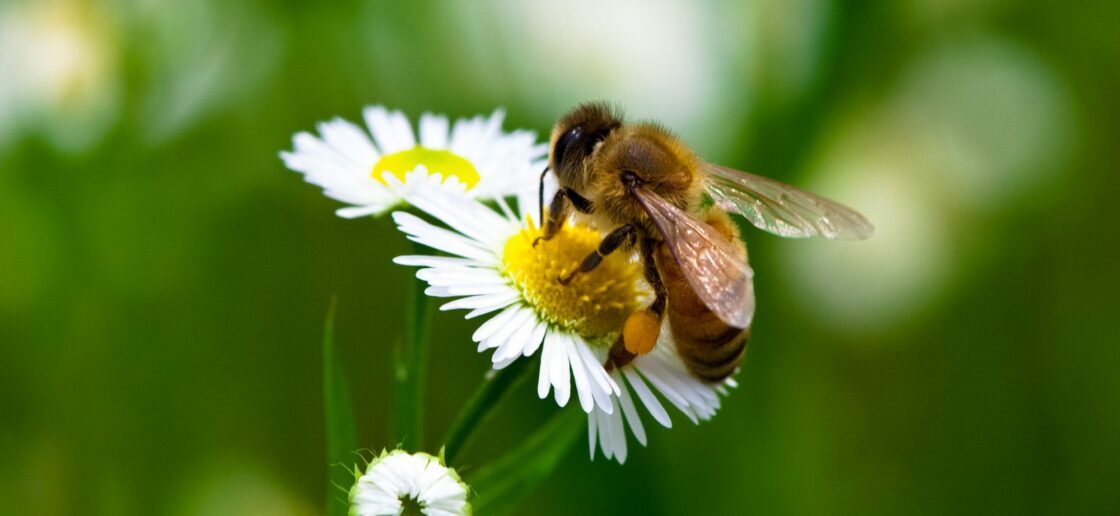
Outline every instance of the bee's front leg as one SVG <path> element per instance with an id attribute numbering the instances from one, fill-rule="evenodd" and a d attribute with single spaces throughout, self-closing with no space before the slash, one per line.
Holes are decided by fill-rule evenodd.
<path id="1" fill-rule="evenodd" d="M 534 248 L 540 240 L 549 240 L 557 234 L 567 219 L 571 207 L 582 213 L 590 213 L 592 209 L 592 202 L 570 188 L 561 187 L 554 196 L 550 204 L 542 236 L 536 238 L 533 243 Z"/>
<path id="2" fill-rule="evenodd" d="M 615 251 L 624 244 L 632 245 L 636 237 L 636 228 L 631 224 L 626 224 L 617 228 L 604 237 L 597 248 L 583 259 L 579 267 L 562 276 L 557 280 L 563 285 L 569 284 L 576 275 L 581 273 L 590 272 L 602 262 L 603 258 Z"/>
<path id="3" fill-rule="evenodd" d="M 660 275 L 657 269 L 654 257 L 657 241 L 647 238 L 642 240 L 642 257 L 647 282 L 654 291 L 656 298 L 646 310 L 635 312 L 628 317 L 624 324 L 623 331 L 611 348 L 605 366 L 608 370 L 612 368 L 625 366 L 635 358 L 652 350 L 660 335 L 661 323 L 666 305 L 666 291 Z"/>

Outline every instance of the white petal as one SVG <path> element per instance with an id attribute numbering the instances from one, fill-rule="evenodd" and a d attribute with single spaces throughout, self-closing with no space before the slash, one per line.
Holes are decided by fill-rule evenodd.
<path id="1" fill-rule="evenodd" d="M 519 293 L 508 284 L 497 284 L 483 283 L 478 285 L 464 284 L 460 284 L 438 285 L 443 289 L 447 296 L 483 296 L 506 295 L 513 295 L 519 297 Z"/>
<path id="2" fill-rule="evenodd" d="M 402 150 L 413 149 L 416 145 L 415 136 L 411 124 L 406 116 L 401 111 L 395 111 L 389 114 L 395 135 L 398 139 Z"/>
<path id="3" fill-rule="evenodd" d="M 470 268 L 442 267 L 440 268 L 428 268 L 418 270 L 416 276 L 434 286 L 476 286 L 480 285 L 507 286 L 509 282 L 499 274 L 496 270 L 488 268 Z"/>
<path id="4" fill-rule="evenodd" d="M 614 450 L 613 445 L 614 441 L 611 435 L 610 422 L 610 416 L 600 411 L 595 411 L 593 415 L 597 420 L 597 427 L 599 431 L 599 443 L 605 457 L 609 459 L 614 458 Z"/>
<path id="5" fill-rule="evenodd" d="M 719 407 L 720 403 L 718 395 L 710 385 L 700 381 L 682 368 L 672 368 L 670 377 L 666 378 L 671 384 L 688 402 L 690 409 L 703 421 L 713 416 Z"/>
<path id="6" fill-rule="evenodd" d="M 550 363 L 552 350 L 545 344 L 542 350 L 538 378 L 537 392 L 540 399 L 544 399 L 549 393 L 551 384 L 549 380 L 550 374 Z M 547 332 L 542 340 L 546 342 L 549 340 L 549 334 L 552 332 Z"/>
<path id="7" fill-rule="evenodd" d="M 477 116 L 473 119 L 462 119 L 456 120 L 452 127 L 448 145 L 451 152 L 459 155 L 468 156 L 472 154 L 477 155 L 478 151 L 472 152 L 472 149 L 477 149 L 481 147 L 478 145 L 480 138 L 479 126 L 481 121 Z"/>
<path id="8" fill-rule="evenodd" d="M 502 124 L 505 118 L 505 111 L 501 108 L 497 108 L 492 114 L 487 121 L 484 131 L 484 133 L 487 137 L 492 138 L 496 136 L 500 133 Z"/>
<path id="9" fill-rule="evenodd" d="M 638 413 L 631 398 L 629 391 L 620 375 L 617 382 L 622 392 L 618 397 L 625 419 L 636 439 L 644 446 L 647 444 L 646 435 Z"/>
<path id="10" fill-rule="evenodd" d="M 520 355 L 514 355 L 514 356 L 498 361 L 492 361 L 492 369 L 497 370 L 501 370 L 507 367 L 514 362 L 519 358 L 521 358 Z"/>
<path id="11" fill-rule="evenodd" d="M 324 137 L 320 139 L 307 132 L 297 133 L 293 138 L 294 151 L 279 153 L 288 168 L 303 173 L 307 182 L 320 186 L 328 197 L 356 206 L 358 209 L 344 209 L 339 215 L 349 218 L 377 213 L 386 210 L 396 202 L 395 196 L 382 185 L 369 176 L 376 154 L 364 133 L 348 122 L 338 119 L 319 125 Z"/>
<path id="12" fill-rule="evenodd" d="M 528 340 L 527 344 L 523 351 L 523 355 L 527 357 L 533 355 L 538 350 L 544 339 L 548 327 L 547 323 L 543 321 L 539 321 Z"/>
<path id="13" fill-rule="evenodd" d="M 514 303 L 507 304 L 503 304 L 496 300 L 495 302 L 489 305 L 479 307 L 467 313 L 464 318 L 469 320 L 485 314 L 491 313 L 496 310 L 503 309 Z"/>
<path id="14" fill-rule="evenodd" d="M 406 212 L 394 212 L 392 216 L 399 229 L 409 235 L 409 239 L 440 251 L 459 256 L 486 262 L 492 262 L 496 259 L 491 251 L 482 247 L 476 242 L 451 231 L 434 226 L 413 215 Z"/>
<path id="15" fill-rule="evenodd" d="M 484 265 L 484 262 L 457 257 L 432 256 L 424 255 L 401 255 L 393 258 L 393 263 L 408 266 L 433 267 L 444 267 L 457 266 L 470 267 Z"/>
<path id="16" fill-rule="evenodd" d="M 578 397 L 581 407 L 586 413 L 590 413 L 595 406 L 596 399 L 592 392 L 593 387 L 588 377 L 582 360 L 576 347 L 582 344 L 576 344 L 574 338 L 570 336 L 565 336 L 564 340 L 565 352 L 569 358 L 572 372 L 572 376 L 575 382 Z M 605 411 L 610 411 L 609 406 L 601 408 Z M 609 397 L 605 400 L 610 403 Z"/>
<path id="17" fill-rule="evenodd" d="M 336 210 L 335 214 L 342 218 L 351 219 L 358 218 L 379 213 L 390 207 L 386 205 L 369 205 L 367 206 L 361 206 L 340 208 Z"/>
<path id="18" fill-rule="evenodd" d="M 594 412 L 588 415 L 588 435 L 590 455 L 591 460 L 594 460 L 596 453 L 597 438 L 598 434 L 596 413 Z"/>
<path id="19" fill-rule="evenodd" d="M 500 293 L 489 294 L 467 297 L 455 300 L 440 306 L 440 311 L 446 311 L 458 309 L 470 309 L 474 310 L 491 308 L 495 309 L 508 306 L 518 300 L 520 296 L 516 293 L 506 292 L 498 292 Z M 463 295 L 460 293 L 453 293 L 449 295 Z"/>
<path id="20" fill-rule="evenodd" d="M 503 327 L 520 309 L 520 305 L 513 305 L 508 307 L 498 314 L 485 322 L 472 334 L 472 341 L 476 342 L 480 342 L 488 338 Z"/>
<path id="21" fill-rule="evenodd" d="M 694 410 L 691 409 L 687 400 L 678 389 L 671 372 L 667 371 L 660 362 L 652 361 L 646 361 L 642 365 L 638 366 L 644 377 L 667 399 L 683 413 L 694 423 L 698 423 L 698 417 Z"/>
<path id="22" fill-rule="evenodd" d="M 415 141 L 411 126 L 402 113 L 398 112 L 390 112 L 380 106 L 370 106 L 365 109 L 363 114 L 367 124 L 382 154 L 389 154 L 410 149 L 415 147 Z"/>
<path id="23" fill-rule="evenodd" d="M 373 162 L 359 162 L 344 154 L 339 152 L 324 141 L 306 132 L 299 132 L 293 138 L 294 152 L 280 154 L 290 168 L 303 172 L 310 175 L 340 179 L 372 179 L 369 174 L 373 167 Z"/>
<path id="24" fill-rule="evenodd" d="M 555 332 L 550 332 L 546 338 L 544 344 L 548 352 L 549 364 L 549 378 L 555 394 L 555 400 L 559 406 L 565 406 L 569 400 L 571 387 L 569 358 L 565 351 L 562 334 Z"/>
<path id="25" fill-rule="evenodd" d="M 497 350 L 493 358 L 495 363 L 502 362 L 509 362 L 522 355 L 523 350 L 529 345 L 532 334 L 540 322 L 534 315 L 529 317 L 522 326 L 507 339 L 506 344 Z"/>
<path id="26" fill-rule="evenodd" d="M 580 339 L 576 344 L 576 349 L 573 363 L 577 362 L 583 366 L 596 381 L 592 382 L 589 388 L 594 398 L 595 403 L 605 412 L 609 414 L 614 412 L 614 404 L 611 397 L 612 391 L 618 388 L 598 360 L 590 351 L 586 343 Z M 607 380 L 602 383 L 602 379 Z"/>
<path id="27" fill-rule="evenodd" d="M 605 393 L 610 393 L 619 394 L 619 387 L 607 372 L 602 360 L 595 356 L 592 352 L 589 345 L 581 340 L 581 345 L 579 349 L 581 357 L 588 368 L 589 376 L 598 383 Z"/>
<path id="28" fill-rule="evenodd" d="M 523 307 L 505 326 L 502 330 L 498 332 L 487 341 L 486 348 L 499 348 L 492 357 L 492 362 L 498 362 L 510 357 L 519 355 L 524 341 L 514 340 L 522 330 L 530 331 L 536 320 L 534 311 Z"/>
<path id="29" fill-rule="evenodd" d="M 516 227 L 511 225 L 509 219 L 503 217 L 488 207 L 445 188 L 428 183 L 417 183 L 412 190 L 397 192 L 411 205 L 429 214 L 459 233 L 487 246 L 494 247 L 504 244 L 516 231 Z"/>
<path id="30" fill-rule="evenodd" d="M 628 455 L 626 434 L 623 424 L 621 411 L 617 411 L 616 413 L 606 416 L 609 420 L 611 439 L 612 437 L 612 447 L 614 451 L 615 457 L 619 464 L 624 464 Z"/>
<path id="31" fill-rule="evenodd" d="M 422 146 L 429 149 L 446 149 L 448 144 L 449 132 L 449 123 L 447 117 L 440 115 L 434 115 L 429 113 L 425 113 L 421 115 L 419 123 L 420 141 Z"/>
<path id="32" fill-rule="evenodd" d="M 328 122 L 318 124 L 319 131 L 326 143 L 360 167 L 371 169 L 380 157 L 369 137 L 361 128 L 350 122 L 340 118 L 336 118 Z"/>
<path id="33" fill-rule="evenodd" d="M 667 412 L 655 395 L 651 392 L 644 380 L 634 368 L 630 367 L 625 367 L 622 371 L 637 395 L 653 418 L 664 427 L 671 428 L 672 426 L 671 420 Z"/>

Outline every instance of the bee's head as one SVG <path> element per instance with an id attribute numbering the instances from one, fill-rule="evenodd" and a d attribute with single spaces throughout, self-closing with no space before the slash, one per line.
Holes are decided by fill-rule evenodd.
<path id="1" fill-rule="evenodd" d="M 591 102 L 580 105 L 561 118 L 552 131 L 549 164 L 562 185 L 574 186 L 579 183 L 587 158 L 593 154 L 599 144 L 613 131 L 622 125 L 622 118 L 607 104 L 599 102 Z"/>

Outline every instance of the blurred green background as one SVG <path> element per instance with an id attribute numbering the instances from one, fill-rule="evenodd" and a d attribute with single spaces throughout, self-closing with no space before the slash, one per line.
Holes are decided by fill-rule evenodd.
<path id="1" fill-rule="evenodd" d="M 277 156 L 294 134 L 336 114 L 357 121 L 365 103 L 467 116 L 505 106 L 508 127 L 528 127 L 545 136 L 555 117 L 582 99 L 613 99 L 635 117 L 660 119 L 712 161 L 768 175 L 832 196 L 864 211 L 879 229 L 866 243 L 787 241 L 748 229 L 759 305 L 753 339 L 737 388 L 714 420 L 696 427 L 677 416 L 673 430 L 657 428 L 624 466 L 588 457 L 584 437 L 556 473 L 520 506 L 524 514 L 1115 514 L 1120 511 L 1120 202 L 1120 43 L 1116 2 L 917 0 L 893 3 L 817 0 L 726 2 L 621 1 L 368 2 L 38 1 L 0 3 L 0 514 L 319 514 L 326 496 L 319 344 L 330 296 L 338 295 L 337 339 L 354 391 L 363 446 L 387 446 L 391 344 L 401 336 L 407 272 L 389 261 L 409 248 L 386 220 L 345 221 L 332 215 L 339 205 L 283 167 Z M 489 363 L 468 340 L 471 327 L 458 313 L 437 314 L 427 414 L 429 438 L 440 436 Z M 525 434 L 554 409 L 524 388 L 463 459 L 479 465 Z"/>

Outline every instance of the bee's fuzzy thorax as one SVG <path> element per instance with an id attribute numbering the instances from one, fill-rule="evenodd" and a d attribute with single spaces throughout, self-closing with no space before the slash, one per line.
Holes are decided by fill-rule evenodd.
<path id="1" fill-rule="evenodd" d="M 621 180 L 621 173 L 627 171 L 636 174 L 646 188 L 684 210 L 690 210 L 699 204 L 702 180 L 700 159 L 668 131 L 655 124 L 637 124 L 624 126 L 612 132 L 588 160 L 585 167 L 584 192 L 596 208 L 593 219 L 600 226 L 608 228 L 634 221 L 638 222 L 651 235 L 657 235 L 645 212 Z"/>

